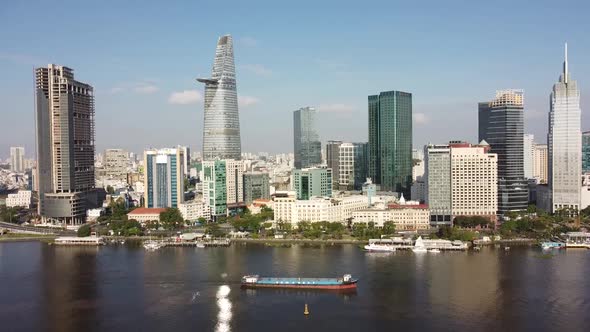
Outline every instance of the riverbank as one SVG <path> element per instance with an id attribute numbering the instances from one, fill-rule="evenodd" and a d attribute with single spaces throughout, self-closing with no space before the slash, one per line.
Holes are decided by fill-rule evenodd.
<path id="1" fill-rule="evenodd" d="M 492 241 L 484 242 L 481 240 L 477 240 L 473 241 L 475 245 L 481 246 L 498 245 L 534 245 L 536 244 L 540 241 L 536 239 L 526 238 L 517 238 L 515 239 L 504 239 Z"/>
<path id="2" fill-rule="evenodd" d="M 0 242 L 4 242 L 37 241 L 51 241 L 55 240 L 56 236 L 54 235 L 45 235 L 23 234 L 6 234 L 1 236 L 0 237 Z"/>
<path id="3" fill-rule="evenodd" d="M 284 239 L 264 238 L 260 238 L 256 239 L 252 238 L 234 238 L 230 241 L 238 243 L 260 243 L 283 244 L 295 244 L 299 243 L 308 244 L 366 244 L 369 242 L 365 240 L 347 239 Z"/>

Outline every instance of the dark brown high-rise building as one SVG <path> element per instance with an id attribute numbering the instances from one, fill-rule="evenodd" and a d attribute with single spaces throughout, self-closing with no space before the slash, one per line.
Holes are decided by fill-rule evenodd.
<path id="1" fill-rule="evenodd" d="M 75 80 L 73 70 L 68 67 L 50 64 L 45 68 L 36 68 L 36 124 L 38 172 L 39 213 L 44 221 L 72 225 L 84 223 L 86 219 L 86 210 L 95 207 L 96 203 L 94 160 L 95 145 L 94 140 L 94 102 L 93 87 Z"/>

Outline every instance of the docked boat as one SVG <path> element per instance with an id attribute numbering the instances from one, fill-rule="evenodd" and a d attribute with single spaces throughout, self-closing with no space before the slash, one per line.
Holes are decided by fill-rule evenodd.
<path id="1" fill-rule="evenodd" d="M 95 246 L 104 245 L 105 243 L 104 239 L 101 237 L 93 235 L 95 236 L 79 237 L 57 237 L 55 240 L 55 245 L 74 246 Z"/>
<path id="2" fill-rule="evenodd" d="M 143 245 L 146 250 L 151 250 L 149 251 L 157 250 L 164 246 L 165 244 L 161 242 L 152 240 L 148 240 L 144 242 Z"/>
<path id="3" fill-rule="evenodd" d="M 434 248 L 435 249 L 429 249 L 428 252 L 431 253 L 438 253 L 442 252 L 438 249 Z"/>
<path id="4" fill-rule="evenodd" d="M 243 288 L 279 288 L 302 289 L 312 289 L 335 290 L 347 290 L 356 289 L 358 280 L 353 278 L 349 273 L 340 278 L 287 278 L 265 277 L 261 277 L 257 275 L 247 275 L 242 277 L 241 284 Z"/>
<path id="5" fill-rule="evenodd" d="M 390 243 L 385 243 L 381 240 L 369 240 L 369 244 L 364 246 L 364 250 L 371 252 L 395 252 L 396 248 Z"/>
<path id="6" fill-rule="evenodd" d="M 541 247 L 543 250 L 560 249 L 565 248 L 566 246 L 566 244 L 561 242 L 555 242 L 549 241 L 547 242 L 543 242 L 541 243 Z"/>
<path id="7" fill-rule="evenodd" d="M 413 252 L 416 253 L 425 253 L 428 251 L 425 245 L 421 236 L 419 236 L 415 243 L 414 247 L 412 249 Z"/>

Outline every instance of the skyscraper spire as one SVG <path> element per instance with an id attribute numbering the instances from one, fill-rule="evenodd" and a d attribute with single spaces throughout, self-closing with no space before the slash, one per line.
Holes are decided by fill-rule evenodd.
<path id="1" fill-rule="evenodd" d="M 565 44 L 565 48 L 564 65 L 564 74 L 563 72 L 564 78 L 564 83 L 568 84 L 568 58 L 567 45 L 567 41 Z"/>

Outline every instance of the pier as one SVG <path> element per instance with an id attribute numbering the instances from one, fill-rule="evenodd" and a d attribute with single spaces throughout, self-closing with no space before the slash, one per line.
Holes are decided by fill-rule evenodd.
<path id="1" fill-rule="evenodd" d="M 227 247 L 231 245 L 231 239 L 221 238 L 219 239 L 202 240 L 192 241 L 166 241 L 164 246 L 179 247 Z"/>

